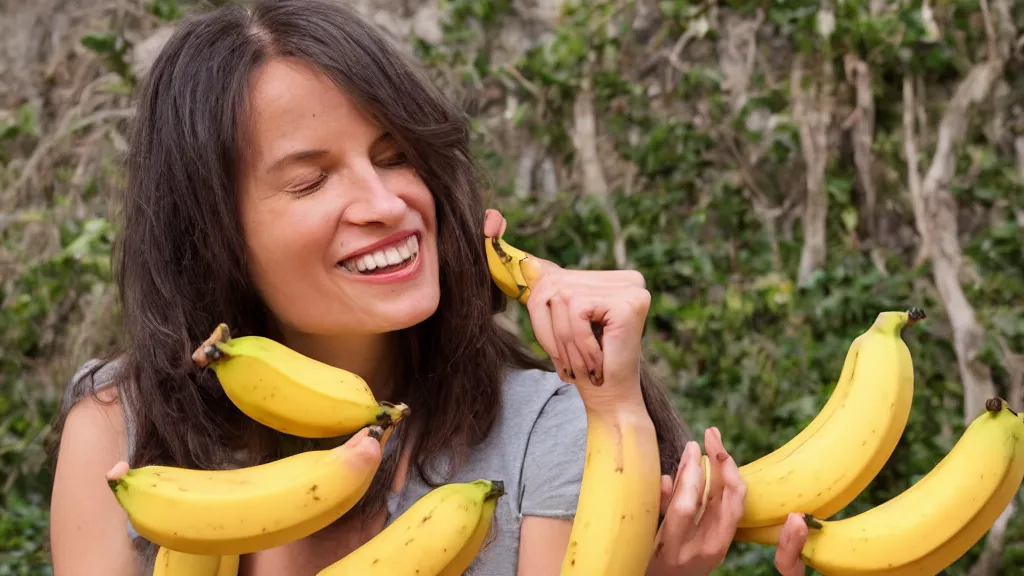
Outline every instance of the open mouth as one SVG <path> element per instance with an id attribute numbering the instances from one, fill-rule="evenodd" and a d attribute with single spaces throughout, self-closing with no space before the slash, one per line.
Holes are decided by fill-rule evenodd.
<path id="1" fill-rule="evenodd" d="M 414 263 L 419 253 L 418 239 L 416 235 L 411 235 L 406 239 L 390 246 L 386 247 L 342 261 L 338 265 L 350 272 L 366 275 L 381 275 L 397 271 L 407 267 Z"/>

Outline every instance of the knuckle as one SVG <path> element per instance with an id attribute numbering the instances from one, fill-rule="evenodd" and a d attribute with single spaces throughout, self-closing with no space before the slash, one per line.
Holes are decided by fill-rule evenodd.
<path id="1" fill-rule="evenodd" d="M 636 270 L 628 270 L 626 275 L 627 281 L 635 286 L 642 288 L 646 287 L 646 282 L 644 277 L 642 273 Z"/>
<path id="2" fill-rule="evenodd" d="M 695 515 L 697 507 L 696 502 L 685 498 L 680 498 L 673 501 L 672 508 L 676 515 L 684 519 L 692 518 Z"/>

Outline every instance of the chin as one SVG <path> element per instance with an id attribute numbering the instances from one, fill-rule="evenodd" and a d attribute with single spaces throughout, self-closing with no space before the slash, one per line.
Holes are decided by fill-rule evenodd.
<path id="1" fill-rule="evenodd" d="M 375 315 L 377 321 L 382 332 L 392 332 L 409 328 L 427 320 L 436 312 L 439 304 L 439 293 L 429 294 L 418 293 L 414 295 L 409 295 L 407 302 L 402 305 L 394 301 L 381 301 L 382 305 Z"/>

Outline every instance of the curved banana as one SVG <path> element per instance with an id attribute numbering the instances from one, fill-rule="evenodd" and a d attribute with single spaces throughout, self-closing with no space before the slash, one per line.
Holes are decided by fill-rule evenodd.
<path id="1" fill-rule="evenodd" d="M 932 575 L 940 573 L 971 549 L 985 534 L 1019 491 L 1024 480 L 1024 418 L 1012 412 L 1003 400 L 993 397 L 986 404 L 986 410 L 970 424 L 951 451 L 923 478 L 898 496 L 870 510 L 842 520 L 817 522 L 811 531 L 801 554 L 806 564 L 825 575 Z"/>
<path id="2" fill-rule="evenodd" d="M 757 471 L 781 462 L 799 448 L 817 433 L 830 419 L 832 415 L 843 403 L 851 388 L 850 384 L 854 371 L 855 360 L 863 340 L 855 339 L 848 349 L 837 384 L 822 408 L 815 416 L 810 423 L 798 432 L 795 436 L 778 448 L 767 454 L 739 468 L 742 476 L 748 476 Z"/>
<path id="3" fill-rule="evenodd" d="M 511 245 L 499 237 L 485 238 L 485 248 L 487 256 L 487 262 L 492 279 L 505 295 L 524 304 L 528 301 L 531 285 L 535 284 L 541 272 L 527 253 Z"/>
<path id="4" fill-rule="evenodd" d="M 498 500 L 505 492 L 501 481 L 477 480 L 472 482 L 447 484 L 431 490 L 382 531 L 365 544 L 320 572 L 318 576 L 358 575 L 363 576 L 435 576 L 441 574 L 462 574 L 476 556 L 486 534 Z"/>
<path id="5" fill-rule="evenodd" d="M 176 551 L 163 547 L 159 547 L 154 564 L 153 576 L 237 576 L 239 563 L 239 556 L 235 555 L 222 556 L 210 555 L 194 555 Z"/>
<path id="6" fill-rule="evenodd" d="M 900 440 L 910 413 L 914 386 L 914 375 L 911 354 L 900 336 L 903 328 L 924 318 L 923 310 L 913 309 L 906 312 L 881 312 L 871 327 L 856 339 L 848 381 L 838 393 L 839 401 L 820 425 L 786 456 L 770 464 L 740 471 L 747 485 L 744 515 L 740 522 L 736 540 L 745 540 L 749 537 L 742 529 L 783 524 L 791 511 L 827 518 L 848 505 L 866 488 L 884 465 Z"/>
<path id="7" fill-rule="evenodd" d="M 656 434 L 649 420 L 637 419 L 627 411 L 594 408 L 598 405 L 608 406 L 608 399 L 595 403 L 590 388 L 579 386 L 579 390 L 587 413 L 587 452 L 577 508 L 561 570 L 561 575 L 608 576 L 645 573 L 657 532 L 660 503 L 660 462 Z M 512 246 L 500 238 L 485 238 L 485 246 L 489 269 L 493 280 L 507 296 L 525 304 L 543 271 L 531 255 Z"/>
<path id="8" fill-rule="evenodd" d="M 243 413 L 262 424 L 284 433 L 309 438 L 329 438 L 343 436 L 374 424 L 384 425 L 390 420 L 400 419 L 408 413 L 407 405 L 378 402 L 364 380 L 355 374 L 312 359 L 271 339 L 258 336 L 231 338 L 228 326 L 222 323 L 216 327 L 211 335 L 193 354 L 192 358 L 197 365 L 213 369 L 227 396 Z"/>
<path id="9" fill-rule="evenodd" d="M 380 463 L 382 449 L 373 446 L 383 434 L 378 426 L 366 433 L 360 432 L 342 445 L 332 449 L 304 452 L 265 464 L 234 470 L 197 470 L 155 465 L 129 470 L 109 484 L 135 530 L 151 542 L 170 549 L 196 555 L 241 555 L 278 546 L 307 536 L 330 524 L 354 506 L 368 488 Z"/>

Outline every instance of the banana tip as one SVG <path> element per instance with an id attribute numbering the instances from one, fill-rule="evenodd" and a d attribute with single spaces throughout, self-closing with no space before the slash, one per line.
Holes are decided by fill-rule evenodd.
<path id="1" fill-rule="evenodd" d="M 409 407 L 404 403 L 392 404 L 388 402 L 380 402 L 381 411 L 379 413 L 377 419 L 377 425 L 385 430 L 395 425 L 407 417 L 411 411 Z"/>
<path id="2" fill-rule="evenodd" d="M 489 490 L 486 495 L 487 499 L 495 498 L 499 498 L 505 494 L 504 482 L 500 480 L 495 480 L 490 482 L 491 486 Z"/>
<path id="3" fill-rule="evenodd" d="M 927 315 L 923 309 L 915 307 L 913 307 L 907 310 L 908 321 L 908 325 L 912 325 L 925 319 Z"/>
<path id="4" fill-rule="evenodd" d="M 1005 407 L 1012 415 L 1017 416 L 1018 414 L 1011 408 L 1006 400 L 1000 397 L 991 397 L 986 402 L 985 407 L 988 412 L 997 413 Z"/>
<path id="5" fill-rule="evenodd" d="M 820 521 L 819 521 L 810 514 L 803 514 L 802 517 L 805 523 L 809 529 L 821 529 L 823 526 Z"/>
<path id="6" fill-rule="evenodd" d="M 193 353 L 191 357 L 194 363 L 200 367 L 206 367 L 212 361 L 220 360 L 224 355 L 222 351 L 216 347 L 216 344 L 227 342 L 231 339 L 229 326 L 225 323 L 220 323 Z"/>

